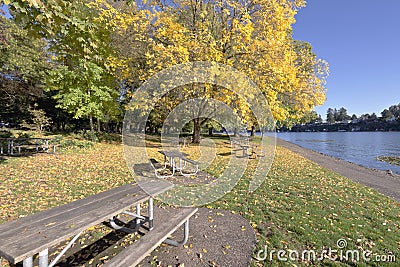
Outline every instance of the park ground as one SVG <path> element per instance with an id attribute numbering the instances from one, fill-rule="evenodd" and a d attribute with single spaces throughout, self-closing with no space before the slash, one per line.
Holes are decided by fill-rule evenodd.
<path id="1" fill-rule="evenodd" d="M 388 264 L 396 267 L 400 260 L 400 203 L 371 188 L 363 186 L 327 169 L 284 147 L 277 146 L 273 164 L 263 184 L 253 194 L 247 191 L 250 179 L 256 165 L 256 160 L 251 161 L 244 175 L 233 190 L 220 199 L 204 207 L 211 209 L 223 209 L 242 216 L 250 223 L 256 233 L 257 241 L 253 256 L 254 259 L 258 251 L 266 246 L 271 249 L 309 250 L 321 251 L 329 247 L 335 249 L 339 239 L 346 239 L 348 249 L 369 250 L 375 255 L 395 255 L 397 263 Z M 13 220 L 23 216 L 78 199 L 133 181 L 124 159 L 122 145 L 117 142 L 109 142 L 61 150 L 55 154 L 39 154 L 32 156 L 7 158 L 3 157 L 0 162 L 0 223 Z M 305 261 L 286 263 L 277 261 L 276 254 L 273 262 L 252 260 L 251 266 L 266 266 L 286 264 L 290 266 L 310 265 L 333 266 L 384 266 L 383 262 L 332 262 L 328 260 L 313 263 Z M 217 177 L 223 167 L 224 153 L 219 153 L 217 164 L 207 170 Z M 104 228 L 99 225 L 83 242 L 83 246 L 102 236 Z M 214 139 L 221 151 L 229 150 L 224 139 Z M 108 259 L 106 255 L 96 262 Z M 196 155 L 196 148 L 191 148 Z M 157 149 L 155 144 L 151 149 Z M 226 244 L 227 251 L 230 244 Z"/>

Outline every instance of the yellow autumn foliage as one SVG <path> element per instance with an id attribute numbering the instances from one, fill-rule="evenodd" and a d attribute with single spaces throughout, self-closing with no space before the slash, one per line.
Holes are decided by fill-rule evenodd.
<path id="1" fill-rule="evenodd" d="M 321 65 L 312 53 L 297 50 L 291 35 L 291 25 L 296 22 L 294 16 L 297 12 L 299 7 L 304 6 L 304 1 L 268 0 L 248 1 L 244 2 L 232 1 L 215 1 L 213 5 L 203 1 L 191 1 L 181 0 L 175 2 L 178 7 L 160 6 L 152 10 L 150 20 L 153 21 L 149 49 L 146 54 L 147 68 L 143 70 L 141 77 L 144 81 L 155 73 L 171 66 L 192 61 L 213 61 L 231 66 L 243 72 L 255 82 L 264 93 L 268 100 L 274 117 L 280 123 L 290 123 L 298 120 L 317 105 L 322 104 L 325 98 L 325 79 L 327 72 L 327 65 Z M 239 108 L 250 120 L 251 115 L 246 110 L 246 104 L 237 100 L 235 108 Z M 234 99 L 228 95 L 233 93 L 228 91 L 225 95 L 225 102 Z M 308 68 L 305 73 L 303 64 L 308 64 Z"/>

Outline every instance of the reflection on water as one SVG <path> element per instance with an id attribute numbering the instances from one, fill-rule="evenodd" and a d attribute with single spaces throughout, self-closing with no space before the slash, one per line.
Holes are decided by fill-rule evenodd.
<path id="1" fill-rule="evenodd" d="M 301 142 L 301 141 L 312 142 L 334 142 L 334 140 L 320 140 L 312 139 L 310 140 L 296 139 L 296 141 Z"/>
<path id="2" fill-rule="evenodd" d="M 400 175 L 400 167 L 376 160 L 377 156 L 400 156 L 400 132 L 301 132 L 299 133 L 291 132 L 289 133 L 278 133 L 277 137 L 309 149 L 332 156 L 370 168 L 374 168 L 384 170 L 391 170 Z"/>

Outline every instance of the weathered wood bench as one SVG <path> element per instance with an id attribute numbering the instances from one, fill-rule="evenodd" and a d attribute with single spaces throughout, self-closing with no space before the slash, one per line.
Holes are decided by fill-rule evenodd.
<path id="1" fill-rule="evenodd" d="M 136 241 L 130 246 L 126 248 L 103 266 L 110 267 L 118 266 L 119 267 L 124 267 L 135 266 L 141 262 L 146 256 L 163 242 L 173 246 L 179 246 L 185 244 L 189 236 L 189 218 L 197 212 L 197 208 L 181 208 L 172 213 L 168 210 L 167 212 L 162 209 L 155 209 L 155 226 L 153 230 Z M 184 223 L 184 239 L 179 242 L 166 238 L 177 230 Z M 157 220 L 156 217 L 163 217 L 163 220 Z"/>
<path id="2" fill-rule="evenodd" d="M 113 266 L 134 266 L 163 241 L 175 246 L 182 243 L 166 240 L 167 236 L 185 222 L 185 240 L 188 235 L 188 219 L 198 210 L 194 208 L 177 209 L 173 214 L 168 215 L 169 219 L 163 221 L 158 225 L 154 225 L 153 221 L 155 216 L 152 197 L 163 192 L 172 186 L 162 181 L 149 182 L 146 188 L 151 188 L 151 192 L 145 193 L 139 186 L 130 184 L 116 188 L 79 200 L 6 223 L 0 225 L 0 255 L 13 264 L 23 261 L 23 267 L 33 266 L 33 257 L 38 254 L 40 267 L 54 266 L 61 257 L 74 243 L 85 230 L 100 223 L 110 220 L 110 226 L 126 231 L 114 223 L 114 216 L 124 212 L 135 217 L 138 224 L 148 223 L 148 232 L 130 247 L 116 256 L 109 264 Z M 71 237 L 73 237 L 60 254 L 49 264 L 48 249 Z M 148 200 L 148 217 L 140 215 L 140 204 Z M 136 206 L 136 214 L 125 211 Z M 158 214 L 161 209 L 156 209 Z"/>

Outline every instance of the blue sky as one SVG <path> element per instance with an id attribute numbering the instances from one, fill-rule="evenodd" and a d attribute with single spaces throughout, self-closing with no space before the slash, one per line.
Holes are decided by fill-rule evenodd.
<path id="1" fill-rule="evenodd" d="M 7 5 L 3 5 L 5 4 L 1 5 L 0 3 L 0 9 L 1 9 L 0 11 L 0 15 L 1 15 L 7 18 L 10 18 L 10 14 L 9 14 Z M 5 12 L 4 15 L 1 11 Z"/>
<path id="2" fill-rule="evenodd" d="M 326 110 L 330 107 L 335 108 L 345 107 L 350 115 L 354 113 L 358 115 L 374 112 L 379 115 L 381 111 L 391 105 L 400 103 L 400 0 L 309 0 L 306 8 L 301 9 L 296 17 L 297 22 L 293 27 L 294 38 L 310 42 L 317 56 L 328 61 L 330 65 L 330 74 L 327 85 L 327 100 L 324 105 L 315 109 L 325 119 Z"/>

